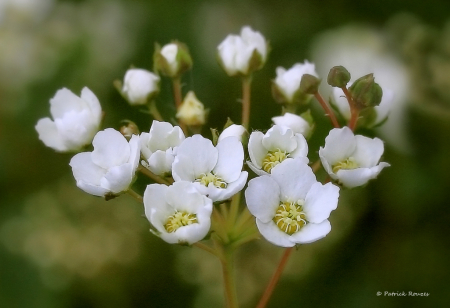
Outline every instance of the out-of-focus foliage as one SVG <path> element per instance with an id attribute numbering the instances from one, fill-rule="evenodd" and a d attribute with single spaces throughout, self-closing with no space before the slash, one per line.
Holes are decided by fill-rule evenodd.
<path id="1" fill-rule="evenodd" d="M 407 151 L 397 151 L 399 145 L 389 140 L 398 130 L 383 131 L 387 140 L 384 160 L 393 165 L 365 188 L 342 192 L 337 210 L 331 215 L 332 231 L 324 240 L 301 247 L 294 253 L 268 307 L 441 307 L 450 301 L 448 290 L 450 273 L 448 236 L 450 216 L 448 186 L 450 182 L 450 125 L 448 120 L 450 101 L 450 5 L 445 1 L 369 1 L 244 1 L 147 1 L 107 0 L 62 1 L 50 0 L 0 2 L 0 307 L 221 307 L 223 302 L 219 261 L 194 248 L 169 246 L 151 234 L 141 206 L 127 195 L 108 202 L 84 193 L 76 187 L 68 165 L 71 155 L 55 153 L 40 142 L 34 129 L 37 120 L 49 114 L 48 101 L 59 88 L 66 87 L 77 93 L 86 85 L 97 95 L 105 112 L 104 127 L 118 128 L 123 117 L 134 120 L 142 131 L 148 131 L 151 116 L 128 105 L 112 85 L 113 79 L 121 79 L 130 65 L 151 70 L 154 41 L 164 45 L 175 38 L 188 45 L 194 62 L 192 71 L 183 78 L 183 94 L 192 89 L 210 111 L 209 126 L 221 129 L 229 116 L 237 124 L 240 119 L 240 84 L 221 70 L 216 58 L 216 46 L 230 33 L 236 33 L 244 25 L 250 25 L 270 40 L 271 50 L 265 68 L 255 74 L 253 82 L 251 127 L 262 130 L 269 129 L 271 117 L 280 114 L 280 108 L 271 97 L 270 86 L 277 66 L 289 67 L 317 55 L 316 48 L 328 48 L 316 42 L 326 33 L 342 33 L 350 23 L 356 32 L 375 33 L 377 45 L 402 64 L 411 82 L 402 109 L 404 117 L 400 128 L 409 143 Z M 245 307 L 254 307 L 283 250 L 260 240 L 243 247 L 237 255 L 239 297 Z M 156 101 L 164 116 L 175 116 L 169 80 L 162 76 L 161 95 Z M 313 110 L 317 135 L 325 137 L 330 124 L 320 110 Z M 430 297 L 376 297 L 378 291 L 429 292 Z M 310 144 L 310 154 L 315 155 L 322 144 Z M 139 178 L 137 185 L 143 188 L 146 183 Z"/>

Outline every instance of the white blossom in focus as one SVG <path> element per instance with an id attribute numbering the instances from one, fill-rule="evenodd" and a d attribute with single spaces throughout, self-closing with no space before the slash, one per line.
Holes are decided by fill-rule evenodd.
<path id="1" fill-rule="evenodd" d="M 285 101 L 289 103 L 294 103 L 295 94 L 299 91 L 300 85 L 301 80 L 304 74 L 309 74 L 318 77 L 318 75 L 315 70 L 315 65 L 306 61 L 304 63 L 297 63 L 291 68 L 287 70 L 282 67 L 277 67 L 276 72 L 277 76 L 274 81 L 274 84 L 279 93 L 283 96 Z"/>
<path id="2" fill-rule="evenodd" d="M 141 132 L 140 139 L 140 148 L 142 155 L 147 160 L 147 168 L 156 175 L 163 175 L 171 173 L 172 166 L 176 153 L 177 148 L 185 138 L 184 134 L 179 126 L 173 126 L 167 122 L 161 122 L 154 120 L 150 129 L 149 133 Z"/>
<path id="3" fill-rule="evenodd" d="M 80 98 L 69 90 L 65 88 L 58 90 L 54 97 L 50 101 L 50 112 L 54 120 L 47 117 L 40 119 L 35 127 L 39 135 L 39 139 L 47 146 L 52 148 L 59 152 L 76 151 L 80 149 L 91 142 L 94 136 L 98 132 L 102 116 L 102 112 L 100 104 L 94 93 L 86 87 L 83 87 Z"/>
<path id="4" fill-rule="evenodd" d="M 247 179 L 248 173 L 242 170 L 244 155 L 243 147 L 240 141 L 235 137 L 228 137 L 221 140 L 215 148 L 211 141 L 199 135 L 195 135 L 184 140 L 178 148 L 176 157 L 172 166 L 172 174 L 175 181 L 186 181 L 193 182 L 198 191 L 215 201 L 220 201 L 228 199 L 241 190 L 244 186 Z"/>
<path id="5" fill-rule="evenodd" d="M 325 146 L 319 150 L 319 155 L 323 166 L 332 179 L 336 180 L 349 188 L 360 186 L 365 184 L 371 179 L 376 178 L 383 168 L 390 166 L 387 162 L 379 162 L 384 150 L 384 146 L 383 141 L 377 138 L 372 139 L 361 135 L 354 135 L 352 131 L 347 127 L 339 128 L 333 128 L 325 139 Z"/>
<path id="6" fill-rule="evenodd" d="M 231 125 L 222 131 L 218 138 L 218 142 L 228 137 L 233 136 L 237 138 L 238 138 L 238 140 L 242 142 L 242 137 L 246 130 L 242 125 L 233 124 Z"/>
<path id="7" fill-rule="evenodd" d="M 290 113 L 286 113 L 282 116 L 272 117 L 272 121 L 273 121 L 275 125 L 284 126 L 285 126 L 291 129 L 294 133 L 298 133 L 301 134 L 306 137 L 310 134 L 312 128 L 310 124 L 304 119 L 300 116 Z"/>
<path id="8" fill-rule="evenodd" d="M 238 74 L 247 75 L 253 71 L 261 68 L 264 64 L 267 58 L 267 43 L 264 37 L 259 32 L 253 31 L 250 27 L 246 26 L 241 29 L 241 35 L 229 35 L 222 41 L 218 47 L 219 60 L 222 66 L 229 76 L 233 76 Z"/>
<path id="9" fill-rule="evenodd" d="M 197 98 L 193 91 L 189 91 L 186 95 L 176 114 L 176 118 L 181 120 L 185 124 L 190 126 L 194 126 L 203 125 L 206 121 L 206 112 L 203 105 Z"/>
<path id="10" fill-rule="evenodd" d="M 245 192 L 246 202 L 249 210 L 256 218 L 256 223 L 260 232 L 267 240 L 275 245 L 285 247 L 291 247 L 297 244 L 309 243 L 325 237 L 332 229 L 328 218 L 332 210 L 337 208 L 339 193 L 339 188 L 331 183 L 323 184 L 317 182 L 314 174 L 309 166 L 301 159 L 296 158 L 285 162 L 274 167 L 270 176 L 266 175 L 251 179 Z"/>
<path id="11" fill-rule="evenodd" d="M 121 133 L 111 128 L 108 128 L 96 134 L 92 143 L 94 148 L 93 152 L 83 152 L 76 155 L 71 159 L 70 164 L 78 187 L 88 193 L 97 196 L 104 196 L 111 193 L 118 194 L 128 189 L 134 178 L 136 170 L 138 166 L 140 154 L 139 143 L 139 137 L 135 135 L 132 136 L 129 143 Z"/>
<path id="12" fill-rule="evenodd" d="M 192 244 L 201 240 L 206 236 L 210 228 L 211 222 L 210 218 L 212 211 L 212 200 L 203 195 L 198 192 L 192 183 L 184 181 L 174 183 L 170 186 L 159 184 L 154 184 L 148 185 L 145 191 L 143 199 L 145 210 L 145 215 L 157 231 L 158 235 L 165 241 L 172 244 Z"/>
<path id="13" fill-rule="evenodd" d="M 275 125 L 268 130 L 266 134 L 259 132 L 252 132 L 249 139 L 248 148 L 249 154 L 251 161 L 247 161 L 248 166 L 258 175 L 265 175 L 271 172 L 272 168 L 286 160 L 294 158 L 301 157 L 303 161 L 308 162 L 307 154 L 308 152 L 308 146 L 305 137 L 301 134 L 292 132 L 293 130 L 285 126 Z"/>
<path id="14" fill-rule="evenodd" d="M 128 102 L 132 105 L 143 105 L 147 103 L 150 97 L 156 95 L 159 91 L 159 87 L 160 77 L 155 74 L 143 69 L 130 69 L 126 72 L 122 89 L 122 94 L 127 98 Z"/>

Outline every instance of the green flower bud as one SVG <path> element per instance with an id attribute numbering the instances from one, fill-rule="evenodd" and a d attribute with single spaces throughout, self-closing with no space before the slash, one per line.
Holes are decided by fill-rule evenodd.
<path id="1" fill-rule="evenodd" d="M 300 84 L 300 90 L 302 93 L 311 94 L 317 94 L 320 83 L 320 79 L 312 75 L 308 74 L 304 74 L 302 77 Z"/>
<path id="2" fill-rule="evenodd" d="M 132 135 L 139 135 L 139 129 L 137 125 L 132 121 L 128 120 L 122 120 L 121 122 L 120 133 L 129 140 L 130 139 Z"/>
<path id="3" fill-rule="evenodd" d="M 162 48 L 157 44 L 155 44 L 154 62 L 157 70 L 161 72 L 162 74 L 171 78 L 177 78 L 190 69 L 192 68 L 193 62 L 188 49 L 186 45 L 182 43 L 176 41 L 166 45 Z"/>
<path id="4" fill-rule="evenodd" d="M 330 71 L 328 75 L 327 80 L 328 84 L 334 87 L 338 87 L 340 88 L 345 87 L 350 80 L 351 79 L 351 75 L 350 74 L 346 68 L 342 66 L 334 66 Z"/>
<path id="5" fill-rule="evenodd" d="M 356 80 L 349 89 L 349 91 L 356 106 L 354 106 L 360 110 L 370 107 L 378 106 L 381 101 L 383 93 L 382 89 L 374 80 L 373 74 L 368 74 Z"/>

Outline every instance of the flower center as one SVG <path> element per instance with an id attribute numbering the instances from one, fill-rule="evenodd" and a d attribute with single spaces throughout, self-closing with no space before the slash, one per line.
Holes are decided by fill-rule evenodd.
<path id="1" fill-rule="evenodd" d="M 207 187 L 211 183 L 213 183 L 214 186 L 218 188 L 225 188 L 227 187 L 227 183 L 221 178 L 219 176 L 215 175 L 211 172 L 207 173 L 209 174 L 202 174 L 196 181 L 200 182 L 202 184 Z"/>
<path id="2" fill-rule="evenodd" d="M 168 217 L 167 221 L 164 226 L 166 230 L 170 233 L 174 232 L 181 227 L 195 223 L 198 223 L 196 214 L 191 214 L 184 212 L 176 211 L 174 214 Z"/>
<path id="3" fill-rule="evenodd" d="M 277 209 L 275 216 L 273 220 L 280 230 L 290 235 L 291 235 L 299 231 L 303 226 L 307 224 L 305 213 L 303 211 L 304 200 L 301 199 L 296 202 L 285 202 L 281 203 Z"/>
<path id="4" fill-rule="evenodd" d="M 355 161 L 354 157 L 350 157 L 340 162 L 339 162 L 332 166 L 332 170 L 335 174 L 340 170 L 342 169 L 347 170 L 355 169 L 359 167 L 358 163 Z"/>
<path id="5" fill-rule="evenodd" d="M 281 149 L 277 149 L 274 151 L 269 151 L 265 158 L 263 159 L 262 166 L 263 170 L 269 173 L 272 169 L 274 167 L 286 159 L 289 155 L 289 153 L 279 150 Z"/>

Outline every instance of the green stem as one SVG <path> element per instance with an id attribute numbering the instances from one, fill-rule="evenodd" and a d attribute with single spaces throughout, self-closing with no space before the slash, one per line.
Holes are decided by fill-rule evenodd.
<path id="1" fill-rule="evenodd" d="M 234 273 L 234 256 L 233 254 L 234 250 L 229 246 L 224 247 L 224 258 L 221 262 L 224 282 L 224 286 L 225 296 L 228 308 L 237 308 L 238 304 L 236 288 Z"/>
<path id="2" fill-rule="evenodd" d="M 154 119 L 159 121 L 162 122 L 164 121 L 163 117 L 161 115 L 158 110 L 156 106 L 156 104 L 155 100 L 152 100 L 149 105 L 149 110 L 150 114 L 154 117 Z"/>
<path id="3" fill-rule="evenodd" d="M 251 92 L 251 83 L 252 79 L 250 74 L 249 76 L 244 76 L 242 80 L 242 124 L 246 130 L 248 130 L 250 117 Z"/>
<path id="4" fill-rule="evenodd" d="M 130 188 L 130 189 L 127 190 L 127 193 L 131 196 L 137 201 L 140 203 L 143 203 L 143 197 L 134 191 L 134 190 Z"/>
<path id="5" fill-rule="evenodd" d="M 267 304 L 279 279 L 288 260 L 290 255 L 293 251 L 293 247 L 290 247 L 285 250 L 279 264 L 268 285 L 260 301 L 257 306 L 257 308 L 264 308 Z"/>
<path id="6" fill-rule="evenodd" d="M 176 110 L 178 111 L 182 103 L 182 95 L 181 78 L 177 77 L 172 79 L 173 90 L 173 94 L 175 103 Z M 181 121 L 180 120 L 178 124 L 183 131 L 186 137 L 187 135 L 188 137 L 188 131 L 186 125 Z"/>
<path id="7" fill-rule="evenodd" d="M 164 184 L 168 186 L 170 186 L 170 183 L 164 179 L 156 175 L 146 168 L 141 165 L 138 166 L 138 171 L 144 174 L 156 182 L 160 184 Z"/>

